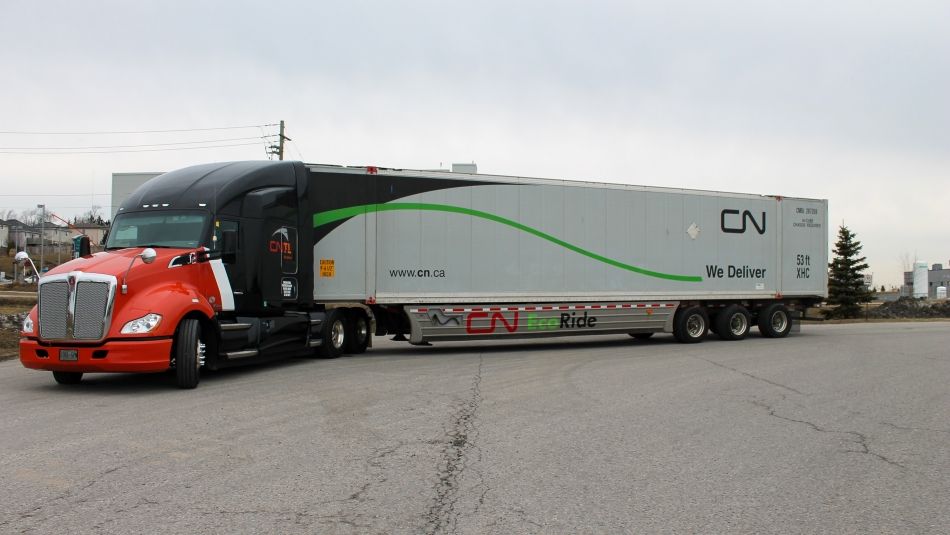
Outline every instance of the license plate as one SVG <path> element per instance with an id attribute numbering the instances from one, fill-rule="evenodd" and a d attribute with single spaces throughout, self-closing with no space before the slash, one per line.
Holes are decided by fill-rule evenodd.
<path id="1" fill-rule="evenodd" d="M 78 350 L 74 349 L 61 349 L 59 353 L 59 360 L 64 361 L 78 361 Z"/>

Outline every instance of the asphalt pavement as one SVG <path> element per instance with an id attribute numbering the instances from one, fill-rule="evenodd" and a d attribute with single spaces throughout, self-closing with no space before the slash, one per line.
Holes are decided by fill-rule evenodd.
<path id="1" fill-rule="evenodd" d="M 0 362 L 0 533 L 642 533 L 945 533 L 950 525 L 950 329 L 948 321 L 808 326 L 788 338 L 678 345 L 666 334 L 647 341 L 615 336 L 508 343 L 455 343 L 420 348 L 379 339 L 368 354 L 331 360 L 298 359 L 205 375 L 196 391 L 177 391 L 167 375 L 87 375 L 77 387 L 56 386 L 50 374 L 23 369 L 17 361 Z"/>

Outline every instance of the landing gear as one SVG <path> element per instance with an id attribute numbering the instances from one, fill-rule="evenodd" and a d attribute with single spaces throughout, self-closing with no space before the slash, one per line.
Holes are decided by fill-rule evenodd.
<path id="1" fill-rule="evenodd" d="M 652 332 L 642 332 L 638 333 L 628 333 L 630 336 L 637 340 L 646 340 L 652 337 L 654 333 Z"/>

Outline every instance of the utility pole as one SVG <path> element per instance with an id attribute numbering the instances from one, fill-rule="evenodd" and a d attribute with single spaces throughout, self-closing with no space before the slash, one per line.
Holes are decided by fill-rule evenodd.
<path id="1" fill-rule="evenodd" d="M 285 141 L 291 141 L 293 140 L 285 135 L 285 121 L 281 120 L 279 124 L 279 136 L 278 145 L 272 145 L 268 148 L 270 149 L 269 154 L 273 155 L 277 155 L 279 160 L 284 160 L 284 153 Z"/>
<path id="2" fill-rule="evenodd" d="M 41 228 L 41 246 L 40 269 L 41 274 L 43 270 L 44 260 L 45 236 L 45 229 L 46 209 L 45 204 L 38 204 L 36 207 L 42 209 Z M 37 273 L 37 277 L 41 276 Z"/>

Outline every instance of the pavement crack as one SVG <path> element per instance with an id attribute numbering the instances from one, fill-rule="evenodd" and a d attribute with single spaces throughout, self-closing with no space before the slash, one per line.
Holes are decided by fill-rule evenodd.
<path id="1" fill-rule="evenodd" d="M 755 380 L 763 382 L 795 393 L 804 396 L 808 395 L 796 389 L 786 385 L 752 374 L 702 357 L 694 356 L 692 358 L 700 360 L 745 376 Z"/>
<path id="2" fill-rule="evenodd" d="M 364 501 L 363 495 L 368 491 L 371 484 L 370 482 L 366 482 L 360 489 L 353 493 L 349 495 L 348 500 L 360 502 Z"/>
<path id="3" fill-rule="evenodd" d="M 937 433 L 950 434 L 950 429 L 941 429 L 921 427 L 902 426 L 888 422 L 881 422 L 881 426 L 882 425 L 903 431 L 911 431 L 930 432 Z"/>
<path id="4" fill-rule="evenodd" d="M 764 402 L 757 400 L 752 400 L 753 405 L 767 410 L 769 416 L 785 421 L 806 426 L 818 433 L 843 435 L 850 438 L 848 441 L 856 445 L 859 449 L 852 449 L 844 450 L 848 453 L 854 453 L 871 456 L 903 471 L 907 471 L 907 467 L 898 462 L 891 459 L 884 455 L 872 450 L 870 446 L 868 437 L 864 434 L 856 431 L 828 429 L 806 420 L 792 418 L 778 414 L 772 406 Z"/>
<path id="5" fill-rule="evenodd" d="M 63 502 L 67 503 L 74 502 L 73 505 L 86 503 L 90 499 L 82 493 L 97 484 L 105 477 L 129 466 L 127 465 L 118 465 L 105 470 L 93 477 L 84 484 L 67 490 L 48 500 L 25 511 L 19 512 L 15 520 L 24 521 L 28 520 L 35 524 L 24 531 L 33 531 L 50 518 L 43 516 L 46 509 L 58 510 Z M 13 521 L 9 520 L 4 523 L 0 524 L 1 527 Z M 73 499 L 78 497 L 78 501 Z"/>
<path id="6" fill-rule="evenodd" d="M 484 356 L 480 353 L 477 371 L 473 378 L 468 400 L 464 400 L 459 403 L 453 416 L 444 441 L 438 475 L 438 480 L 433 489 L 435 494 L 426 516 L 425 533 L 433 534 L 447 532 L 453 533 L 457 532 L 458 514 L 455 509 L 459 498 L 459 488 L 470 454 L 473 450 L 477 451 L 475 444 L 478 432 L 476 414 L 482 400 L 480 388 Z M 480 500 L 484 499 L 484 492 Z"/>

